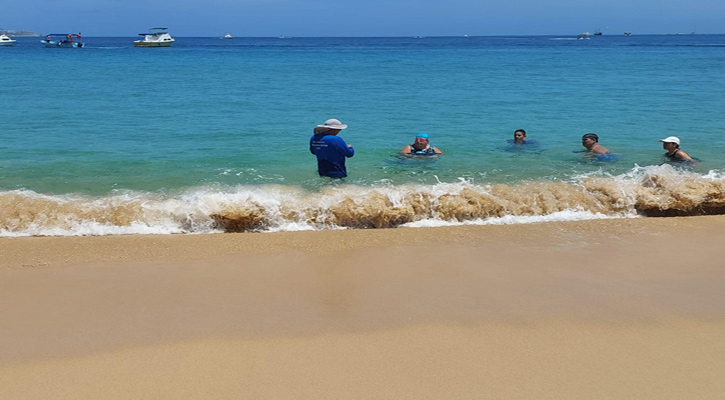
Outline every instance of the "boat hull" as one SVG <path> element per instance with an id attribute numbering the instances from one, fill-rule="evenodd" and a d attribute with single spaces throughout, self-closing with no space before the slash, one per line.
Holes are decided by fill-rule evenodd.
<path id="1" fill-rule="evenodd" d="M 81 48 L 83 47 L 83 43 L 79 42 L 59 42 L 53 41 L 41 40 L 41 44 L 42 42 L 46 48 Z"/>
<path id="2" fill-rule="evenodd" d="M 0 46 L 12 46 L 17 42 L 15 41 L 12 41 L 8 42 L 0 42 Z"/>
<path id="3" fill-rule="evenodd" d="M 150 42 L 138 41 L 134 41 L 134 46 L 137 47 L 170 47 L 170 46 L 172 42 Z"/>

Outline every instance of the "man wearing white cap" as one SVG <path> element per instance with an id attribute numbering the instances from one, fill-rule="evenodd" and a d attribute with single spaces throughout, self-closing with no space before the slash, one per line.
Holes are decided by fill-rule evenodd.
<path id="1" fill-rule="evenodd" d="M 329 119 L 322 124 L 317 126 L 314 130 L 314 134 L 310 140 L 310 152 L 317 156 L 319 175 L 334 178 L 343 178 L 347 176 L 345 163 L 345 159 L 354 155 L 354 150 L 351 145 L 347 145 L 343 139 L 337 136 L 340 131 L 347 128 L 347 124 L 342 124 L 338 119 Z"/>
<path id="2" fill-rule="evenodd" d="M 673 136 L 658 140 L 663 143 L 663 148 L 668 152 L 663 155 L 670 161 L 681 162 L 686 161 L 690 162 L 694 160 L 685 152 L 679 148 L 680 143 L 680 139 L 676 137 Z"/>

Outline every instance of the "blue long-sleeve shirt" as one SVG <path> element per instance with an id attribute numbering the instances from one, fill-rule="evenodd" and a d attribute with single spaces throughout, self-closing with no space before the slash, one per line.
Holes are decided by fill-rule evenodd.
<path id="1" fill-rule="evenodd" d="M 318 172 L 320 176 L 326 176 L 334 178 L 342 178 L 347 176 L 345 161 L 345 157 L 352 157 L 354 154 L 354 149 L 346 144 L 343 139 L 335 135 L 331 135 L 324 133 L 312 135 L 310 142 L 310 152 L 317 156 L 318 166 Z"/>

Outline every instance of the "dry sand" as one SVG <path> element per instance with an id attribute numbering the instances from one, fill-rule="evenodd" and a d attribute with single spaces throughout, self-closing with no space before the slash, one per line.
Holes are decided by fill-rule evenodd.
<path id="1" fill-rule="evenodd" d="M 38 238 L 0 238 L 0 399 L 370 399 L 721 399 L 725 390 L 725 264 L 722 253 L 725 242 L 725 216 L 658 219 L 610 220 L 529 225 L 247 234 Z"/>

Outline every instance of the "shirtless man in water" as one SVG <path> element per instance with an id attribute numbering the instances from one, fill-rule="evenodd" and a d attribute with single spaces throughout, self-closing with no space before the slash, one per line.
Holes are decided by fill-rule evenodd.
<path id="1" fill-rule="evenodd" d="M 609 154 L 609 150 L 603 146 L 598 143 L 598 135 L 592 133 L 588 133 L 582 136 L 582 144 L 586 149 L 586 151 L 598 155 Z"/>

